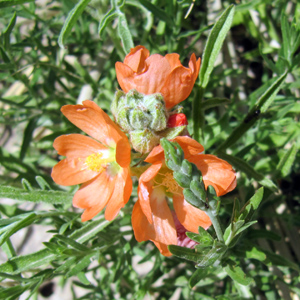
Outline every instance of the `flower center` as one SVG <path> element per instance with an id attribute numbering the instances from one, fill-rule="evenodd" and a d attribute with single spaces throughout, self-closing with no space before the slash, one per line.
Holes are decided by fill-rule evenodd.
<path id="1" fill-rule="evenodd" d="M 155 188 L 161 186 L 165 187 L 165 191 L 166 193 L 170 193 L 171 195 L 176 194 L 183 194 L 181 193 L 181 189 L 180 187 L 174 179 L 173 176 L 173 172 L 166 171 L 166 172 L 161 173 L 160 171 L 154 180 L 155 185 L 152 187 Z"/>
<path id="2" fill-rule="evenodd" d="M 103 153 L 94 153 L 90 155 L 85 159 L 85 163 L 87 166 L 87 168 L 95 172 L 99 172 L 103 171 L 106 167 L 110 160 L 106 158 L 103 158 Z"/>

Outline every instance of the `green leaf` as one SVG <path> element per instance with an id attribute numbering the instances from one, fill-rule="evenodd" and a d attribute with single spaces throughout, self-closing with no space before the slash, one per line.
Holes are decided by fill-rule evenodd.
<path id="1" fill-rule="evenodd" d="M 122 12 L 121 15 L 119 12 L 118 23 L 118 32 L 122 42 L 125 53 L 129 53 L 131 48 L 134 48 L 134 45 L 131 33 L 128 27 L 127 21 L 125 16 Z"/>
<path id="2" fill-rule="evenodd" d="M 257 223 L 256 219 L 255 221 L 252 221 L 247 223 L 243 226 L 239 228 L 236 232 L 236 235 L 240 234 L 241 232 L 245 230 L 249 227 L 256 223 Z"/>
<path id="3" fill-rule="evenodd" d="M 22 160 L 24 159 L 26 152 L 31 142 L 33 133 L 36 128 L 38 118 L 33 118 L 31 119 L 30 119 L 24 131 L 23 141 L 22 144 L 19 158 Z"/>
<path id="4" fill-rule="evenodd" d="M 212 98 L 203 102 L 202 106 L 202 110 L 207 110 L 207 109 L 228 104 L 231 102 L 229 99 L 225 98 Z"/>
<path id="5" fill-rule="evenodd" d="M 292 146 L 285 154 L 281 159 L 279 163 L 276 168 L 279 173 L 280 171 L 280 173 L 282 177 L 286 177 L 290 172 L 291 168 L 293 165 L 296 158 L 297 151 L 298 151 L 296 146 L 294 143 Z"/>
<path id="6" fill-rule="evenodd" d="M 263 114 L 272 103 L 274 101 L 275 97 L 279 91 L 286 78 L 288 73 L 286 71 L 284 74 L 277 78 L 277 79 L 270 87 L 258 100 L 256 105 L 255 106 L 254 110 L 260 110 L 261 114 L 262 112 Z"/>
<path id="7" fill-rule="evenodd" d="M 16 12 L 14 12 L 14 14 L 9 23 L 7 27 L 3 32 L 4 42 L 4 49 L 7 50 L 9 49 L 10 45 L 10 35 L 15 25 L 16 21 Z"/>
<path id="8" fill-rule="evenodd" d="M 259 182 L 259 183 L 273 191 L 277 191 L 278 190 L 277 186 L 273 183 L 273 181 L 267 178 L 264 178 L 264 176 L 256 171 L 252 166 L 242 159 L 231 155 L 229 155 L 223 152 L 221 152 L 217 155 L 221 158 L 222 158 L 231 164 L 238 170 L 243 172 L 250 178 L 252 178 Z"/>
<path id="9" fill-rule="evenodd" d="M 7 186 L 0 186 L 0 197 L 5 198 L 22 201 L 27 201 L 39 203 L 41 202 L 53 204 L 67 204 L 71 203 L 73 196 L 66 192 L 56 191 L 32 190 L 30 191 L 18 188 Z"/>
<path id="10" fill-rule="evenodd" d="M 29 285 L 28 283 L 27 285 L 21 286 L 21 285 L 10 287 L 5 289 L 1 289 L 0 292 L 0 299 L 17 299 L 18 297 L 19 296 L 28 289 Z M 12 297 L 14 298 L 11 298 Z"/>
<path id="11" fill-rule="evenodd" d="M 264 190 L 264 189 L 262 186 L 261 188 L 256 191 L 256 192 L 245 205 L 242 209 L 239 218 L 239 220 L 244 220 L 247 222 L 251 219 L 255 211 L 259 206 L 263 198 Z"/>
<path id="12" fill-rule="evenodd" d="M 85 285 L 89 285 L 91 284 L 89 280 L 87 278 L 84 272 L 80 272 L 76 274 L 79 280 Z"/>
<path id="13" fill-rule="evenodd" d="M 85 252 L 85 251 L 89 251 L 89 248 L 85 246 L 80 243 L 76 242 L 74 239 L 70 238 L 60 235 L 55 235 L 55 239 L 59 240 L 57 241 L 61 241 L 65 244 L 72 247 L 73 248 L 80 251 Z"/>
<path id="14" fill-rule="evenodd" d="M 204 51 L 200 72 L 200 83 L 203 88 L 207 86 L 209 79 L 211 73 L 214 67 L 214 64 L 219 53 L 228 31 L 229 31 L 232 21 L 234 13 L 234 9 L 235 9 L 234 5 L 230 5 L 223 13 L 219 19 L 215 24 L 209 35 Z"/>
<path id="15" fill-rule="evenodd" d="M 43 177 L 39 176 L 36 176 L 35 179 L 42 190 L 51 190 L 51 187 L 50 186 Z"/>
<path id="16" fill-rule="evenodd" d="M 280 255 L 276 254 L 273 253 L 266 250 L 261 250 L 266 254 L 267 258 L 265 262 L 266 263 L 271 263 L 272 265 L 279 266 L 285 266 L 293 269 L 297 271 L 298 272 L 300 272 L 299 266 L 295 263 L 291 261 Z"/>
<path id="17" fill-rule="evenodd" d="M 200 268 L 196 270 L 191 277 L 189 281 L 189 284 L 192 289 L 201 279 L 207 278 L 206 277 L 208 273 L 209 269 L 209 268 Z"/>
<path id="18" fill-rule="evenodd" d="M 109 22 L 110 22 L 114 19 L 119 15 L 119 11 L 116 10 L 114 6 L 113 8 L 108 11 L 99 23 L 98 29 L 98 33 L 100 37 L 101 38 L 103 30 L 105 29 Z"/>
<path id="19" fill-rule="evenodd" d="M 281 240 L 281 236 L 272 231 L 271 231 L 264 229 L 251 229 L 247 234 L 247 238 L 250 239 L 255 239 L 255 240 L 259 238 L 268 239 L 276 241 L 280 241 Z"/>
<path id="20" fill-rule="evenodd" d="M 235 128 L 227 139 L 217 148 L 216 152 L 219 153 L 225 150 L 231 146 L 239 140 L 256 122 L 260 115 L 262 113 L 266 112 L 267 108 L 271 105 L 285 80 L 288 72 L 286 72 L 275 80 L 272 84 L 263 94 L 256 102 L 256 103 L 247 115 L 244 120 L 239 126 Z M 266 184 L 271 183 L 266 181 L 265 181 Z"/>
<path id="21" fill-rule="evenodd" d="M 227 273 L 233 280 L 238 282 L 240 284 L 246 286 L 252 283 L 253 281 L 253 279 L 247 276 L 246 275 L 240 267 L 238 266 L 227 265 L 224 269 Z"/>
<path id="22" fill-rule="evenodd" d="M 48 249 L 44 249 L 28 255 L 15 257 L 8 261 L 0 265 L 0 272 L 6 273 L 15 274 L 36 268 L 51 262 L 51 261 L 59 259 L 59 256 Z M 101 231 L 111 223 L 111 221 L 107 221 L 103 219 L 99 219 L 99 220 L 91 222 L 87 224 L 81 228 L 77 230 L 67 237 L 74 239 L 78 243 L 83 243 L 97 236 L 97 234 Z"/>
<path id="23" fill-rule="evenodd" d="M 174 255 L 184 259 L 192 261 L 197 262 L 200 260 L 201 260 L 202 256 L 200 253 L 196 253 L 194 249 L 191 249 L 179 246 L 173 245 L 169 245 L 168 248 L 170 252 Z"/>
<path id="24" fill-rule="evenodd" d="M 28 270 L 36 268 L 48 263 L 57 258 L 57 255 L 56 255 L 52 253 L 48 249 L 44 249 L 25 256 L 21 256 L 15 257 L 1 265 L 0 266 L 0 272 L 6 273 L 15 274 Z"/>
<path id="25" fill-rule="evenodd" d="M 226 251 L 227 250 L 227 246 L 223 243 L 216 241 L 215 240 L 213 247 L 204 255 L 202 259 L 197 265 L 197 267 L 202 268 L 208 267 L 212 265 L 218 260 L 220 260 L 223 255 Z"/>
<path id="26" fill-rule="evenodd" d="M 281 21 L 281 29 L 283 42 L 282 43 L 283 50 L 284 56 L 288 61 L 290 64 L 291 60 L 291 37 L 290 35 L 291 29 L 289 26 L 288 22 L 287 17 L 283 11 L 282 10 Z"/>
<path id="27" fill-rule="evenodd" d="M 20 4 L 22 4 L 30 2 L 34 2 L 36 0 L 0 0 L 0 8 L 8 7 Z"/>
<path id="28" fill-rule="evenodd" d="M 37 216 L 36 215 L 35 213 L 32 213 L 28 215 L 20 220 L 13 223 L 3 228 L 4 229 L 4 233 L 0 236 L 0 246 L 12 235 L 19 230 L 30 225 L 35 221 Z"/>
<path id="29" fill-rule="evenodd" d="M 194 233 L 190 232 L 186 232 L 186 235 L 191 239 L 199 243 L 200 243 L 201 246 L 207 246 L 212 245 L 214 240 L 210 234 L 204 229 L 201 227 L 199 227 L 199 234 Z"/>
<path id="30" fill-rule="evenodd" d="M 65 48 L 64 44 L 66 39 L 69 35 L 73 27 L 77 20 L 83 12 L 85 8 L 89 3 L 92 0 L 81 0 L 81 1 L 77 3 L 75 7 L 70 11 L 64 24 L 59 36 L 58 41 L 59 46 L 63 49 Z"/>
<path id="31" fill-rule="evenodd" d="M 171 27 L 175 26 L 174 25 L 174 22 L 172 18 L 169 17 L 167 13 L 155 5 L 153 5 L 150 1 L 146 0 L 139 0 L 140 3 L 150 11 L 152 12 L 154 16 L 158 17 L 159 19 L 165 22 Z"/>
<path id="32" fill-rule="evenodd" d="M 255 259 L 263 262 L 264 261 L 265 261 L 267 257 L 265 253 L 261 250 L 255 247 L 252 247 L 252 248 L 246 251 L 245 254 L 246 258 L 251 259 Z"/>
<path id="33" fill-rule="evenodd" d="M 80 272 L 85 268 L 90 265 L 91 261 L 91 259 L 95 254 L 95 252 L 84 257 L 76 263 L 76 265 L 66 273 L 65 277 L 70 277 L 76 275 Z"/>

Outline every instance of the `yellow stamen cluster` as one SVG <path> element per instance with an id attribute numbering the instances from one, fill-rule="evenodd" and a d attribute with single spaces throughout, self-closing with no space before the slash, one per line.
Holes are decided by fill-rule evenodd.
<path id="1" fill-rule="evenodd" d="M 101 153 L 93 153 L 86 158 L 85 163 L 89 169 L 96 172 L 100 172 L 104 170 L 107 163 L 107 160 L 102 158 L 103 154 Z"/>
<path id="2" fill-rule="evenodd" d="M 173 194 L 179 194 L 180 192 L 180 188 L 176 181 L 174 180 L 172 172 L 167 172 L 165 173 L 157 173 L 161 176 L 159 176 L 161 179 L 161 183 L 154 181 L 156 185 L 154 187 L 164 186 L 166 188 L 166 192 Z"/>

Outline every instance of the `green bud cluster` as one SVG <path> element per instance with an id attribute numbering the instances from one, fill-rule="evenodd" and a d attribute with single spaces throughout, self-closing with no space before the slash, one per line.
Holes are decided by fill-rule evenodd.
<path id="1" fill-rule="evenodd" d="M 165 152 L 165 158 L 166 164 L 169 169 L 173 170 L 173 176 L 176 181 L 183 189 L 183 193 L 186 200 L 188 202 L 192 205 L 202 210 L 211 210 L 212 214 L 217 214 L 217 207 L 218 199 L 214 189 L 211 185 L 206 192 L 201 172 L 198 169 L 195 164 L 191 163 L 184 158 L 184 154 L 182 149 L 178 143 L 168 141 L 167 139 L 163 138 L 160 142 Z"/>
<path id="2" fill-rule="evenodd" d="M 130 135 L 130 139 L 134 149 L 139 152 L 144 153 L 151 151 L 153 147 L 159 144 L 160 137 L 159 133 L 167 128 L 167 124 L 168 116 L 164 100 L 162 95 L 158 93 L 149 95 L 145 95 L 140 93 L 135 90 L 130 90 L 127 94 L 122 91 L 117 91 L 113 100 L 111 108 L 115 121 L 124 131 Z"/>
<path id="3" fill-rule="evenodd" d="M 161 138 L 165 137 L 168 139 L 172 139 L 185 132 L 187 126 L 180 126 L 172 128 L 168 128 L 167 125 L 169 114 L 166 109 L 164 100 L 162 95 L 158 93 L 149 95 L 145 95 L 134 90 L 130 90 L 127 94 L 122 91 L 117 91 L 113 100 L 111 107 L 112 114 L 114 115 L 115 121 L 123 130 L 125 132 L 129 134 L 132 147 L 137 151 L 144 154 L 150 152 L 154 147 L 158 145 Z"/>

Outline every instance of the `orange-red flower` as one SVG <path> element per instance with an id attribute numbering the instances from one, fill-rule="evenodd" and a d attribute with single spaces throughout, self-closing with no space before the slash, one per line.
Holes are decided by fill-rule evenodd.
<path id="1" fill-rule="evenodd" d="M 117 215 L 119 211 L 128 201 L 132 190 L 132 184 L 129 167 L 130 163 L 131 148 L 127 137 L 116 125 L 102 109 L 97 106 L 94 102 L 87 100 L 81 105 L 66 105 L 62 107 L 61 111 L 71 122 L 92 137 L 77 134 L 63 135 L 55 139 L 53 146 L 59 154 L 67 157 L 61 161 L 53 168 L 51 176 L 56 183 L 62 185 L 74 185 L 83 183 L 80 188 L 75 194 L 73 200 L 73 206 L 85 209 L 81 217 L 83 222 L 89 220 L 96 215 L 106 206 L 105 217 L 108 220 L 112 220 Z"/>
<path id="2" fill-rule="evenodd" d="M 123 91 L 127 93 L 130 89 L 135 89 L 139 92 L 148 95 L 148 94 L 161 93 L 163 96 L 168 109 L 173 107 L 187 98 L 191 92 L 200 69 L 200 57 L 197 61 L 195 54 L 192 54 L 189 63 L 189 68 L 182 66 L 178 54 L 174 53 L 163 56 L 156 54 L 149 56 L 149 51 L 143 46 L 135 46 L 125 58 L 123 63 L 117 62 L 115 66 L 118 81 Z"/>
<path id="3" fill-rule="evenodd" d="M 164 162 L 164 155 L 163 148 L 159 145 L 152 150 L 145 161 L 152 164 L 139 178 L 138 196 L 138 200 L 134 206 L 132 217 L 132 224 L 136 240 L 140 242 L 147 240 L 153 241 L 163 255 L 167 256 L 171 255 L 166 245 L 178 244 L 177 238 L 179 234 L 176 229 L 172 213 L 167 203 L 166 196 L 173 196 L 173 206 L 177 217 L 180 223 L 189 231 L 197 233 L 199 225 L 206 229 L 211 225 L 211 221 L 204 211 L 198 209 L 191 205 L 185 200 L 181 189 L 173 178 L 172 171 L 167 168 Z M 213 155 L 209 155 L 201 154 L 204 150 L 203 146 L 191 138 L 186 136 L 179 136 L 174 139 L 182 148 L 185 155 L 185 159 L 195 164 L 201 172 L 203 177 L 205 187 L 212 185 L 216 191 L 217 195 L 221 196 L 234 189 L 236 185 L 236 177 L 231 165 Z"/>

